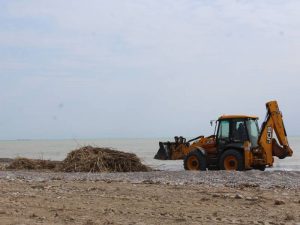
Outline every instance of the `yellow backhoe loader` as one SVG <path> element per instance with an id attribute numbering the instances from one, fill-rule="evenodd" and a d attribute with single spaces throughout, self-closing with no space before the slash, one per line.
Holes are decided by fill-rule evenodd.
<path id="1" fill-rule="evenodd" d="M 289 156 L 292 156 L 293 152 L 289 145 L 285 128 L 280 110 L 276 101 L 271 101 L 266 104 L 267 113 L 265 120 L 262 124 L 260 131 L 258 125 L 258 117 L 254 116 L 240 115 L 224 115 L 218 118 L 216 122 L 215 131 L 213 135 L 207 137 L 201 136 L 188 141 L 182 137 L 175 137 L 175 142 L 160 142 L 158 151 L 154 158 L 164 160 L 172 160 L 183 159 L 185 170 L 202 170 L 211 169 L 234 170 L 243 170 L 254 169 L 265 170 L 266 167 L 272 167 L 274 162 L 274 156 L 282 159 Z M 277 140 L 272 136 L 275 131 Z"/>

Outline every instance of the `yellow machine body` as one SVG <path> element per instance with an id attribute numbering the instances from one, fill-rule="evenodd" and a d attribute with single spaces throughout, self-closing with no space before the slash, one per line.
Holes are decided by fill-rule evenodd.
<path id="1" fill-rule="evenodd" d="M 203 170 L 207 168 L 218 169 L 232 169 L 236 170 L 259 169 L 263 170 L 267 167 L 273 166 L 274 156 L 282 159 L 289 156 L 292 156 L 293 152 L 288 143 L 287 135 L 285 129 L 281 112 L 276 101 L 271 101 L 266 104 L 267 113 L 266 118 L 259 131 L 257 123 L 258 117 L 245 115 L 224 115 L 219 117 L 217 121 L 215 134 L 207 137 L 201 136 L 188 141 L 182 137 L 175 137 L 175 142 L 160 142 L 160 148 L 155 157 L 156 159 L 171 160 L 183 159 L 185 169 L 192 170 Z M 235 140 L 234 135 L 241 135 L 242 131 L 248 135 L 240 140 Z M 228 133 L 228 137 L 222 137 L 224 130 Z M 237 125 L 244 127 L 244 131 L 237 129 Z M 275 132 L 279 145 L 273 136 Z"/>

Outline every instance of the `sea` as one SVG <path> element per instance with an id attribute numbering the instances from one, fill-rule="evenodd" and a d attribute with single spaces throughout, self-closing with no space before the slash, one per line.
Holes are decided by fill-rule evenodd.
<path id="1" fill-rule="evenodd" d="M 96 147 L 107 147 L 126 152 L 135 153 L 142 161 L 144 163 L 155 169 L 161 170 L 176 171 L 184 170 L 182 160 L 167 161 L 153 159 L 158 149 L 158 145 L 159 141 L 166 141 L 172 139 L 162 138 L 148 138 L 144 139 L 140 138 L 134 139 L 119 139 L 108 138 L 106 139 L 78 139 L 56 140 L 14 140 L 0 141 L 0 158 L 7 158 L 24 157 L 38 159 L 63 160 L 67 155 L 71 151 L 87 145 L 90 145 Z M 300 171 L 300 137 L 289 137 L 289 143 L 294 152 L 293 156 L 280 160 L 275 157 L 275 162 L 273 167 L 266 170 Z"/>

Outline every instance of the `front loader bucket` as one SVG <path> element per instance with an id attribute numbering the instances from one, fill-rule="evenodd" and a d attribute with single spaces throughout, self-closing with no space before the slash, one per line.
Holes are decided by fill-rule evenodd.
<path id="1" fill-rule="evenodd" d="M 164 148 L 167 147 L 161 142 L 159 142 L 159 149 L 155 156 L 154 155 L 154 159 L 164 160 L 168 160 L 169 158 L 168 153 L 168 149 Z"/>

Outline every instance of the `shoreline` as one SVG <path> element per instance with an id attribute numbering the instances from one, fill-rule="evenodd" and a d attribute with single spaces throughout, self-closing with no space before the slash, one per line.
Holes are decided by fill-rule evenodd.
<path id="1" fill-rule="evenodd" d="M 258 187 L 263 189 L 276 188 L 294 189 L 296 190 L 300 189 L 300 171 L 260 171 L 254 170 L 238 172 L 240 171 L 161 171 L 139 172 L 126 172 L 110 173 L 104 172 L 100 173 L 66 172 L 38 171 L 18 170 L 2 170 L 0 173 L 0 180 L 9 180 L 13 181 L 18 179 L 31 182 L 32 181 L 44 182 L 53 180 L 76 181 L 89 181 L 94 182 L 98 181 L 109 182 L 124 182 L 136 184 L 140 184 L 144 183 L 155 184 L 182 185 L 204 185 L 218 187 L 238 187 L 242 186 L 251 187 Z"/>

